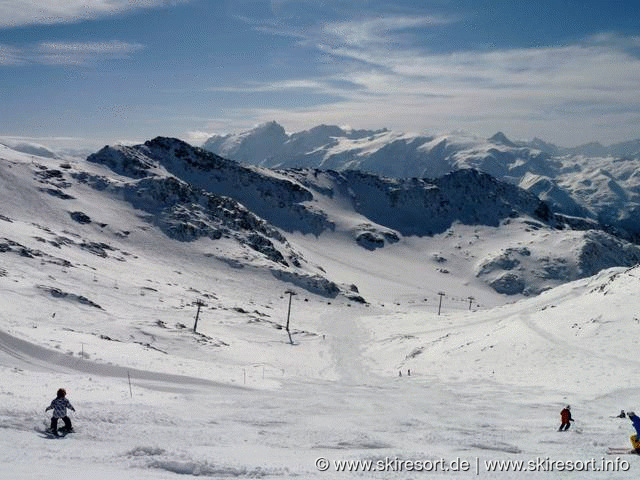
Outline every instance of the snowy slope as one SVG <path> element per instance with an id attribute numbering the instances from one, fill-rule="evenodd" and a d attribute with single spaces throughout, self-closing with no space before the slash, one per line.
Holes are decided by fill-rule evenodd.
<path id="1" fill-rule="evenodd" d="M 637 247 L 603 232 L 589 233 L 604 228 L 595 221 L 556 215 L 536 197 L 519 188 L 494 180 L 488 175 L 469 169 L 462 169 L 435 180 L 393 179 L 352 171 L 340 173 L 311 170 L 289 170 L 275 171 L 257 167 L 246 167 L 177 140 L 158 137 L 142 145 L 107 147 L 88 158 L 89 162 L 103 165 L 131 180 L 126 182 L 127 200 L 137 207 L 151 212 L 164 231 L 174 238 L 186 240 L 207 236 L 215 239 L 227 234 L 240 219 L 244 231 L 233 235 L 242 243 L 281 265 L 271 271 L 280 278 L 288 278 L 331 295 L 338 293 L 341 288 L 323 275 L 322 264 L 307 264 L 303 250 L 292 249 L 289 239 L 294 231 L 312 236 L 316 242 L 320 236 L 350 236 L 363 248 L 373 250 L 394 244 L 411 236 L 421 237 L 444 233 L 456 223 L 497 227 L 514 220 L 526 232 L 541 227 L 553 238 L 567 237 L 565 233 L 558 234 L 557 229 L 571 229 L 585 231 L 572 237 L 574 245 L 559 255 L 537 254 L 541 249 L 527 250 L 528 261 L 517 261 L 502 265 L 493 258 L 504 253 L 488 252 L 465 267 L 502 294 L 533 294 L 562 282 L 590 275 L 604 268 L 621 265 L 634 265 L 640 258 L 640 251 Z M 504 236 L 501 247 L 507 252 L 524 250 Z M 583 257 L 595 252 L 600 253 L 599 260 L 590 265 Z M 88 179 L 80 174 L 79 178 L 104 188 L 105 179 Z M 342 290 L 358 291 L 355 282 L 345 280 Z M 236 208 L 227 204 L 234 201 L 240 204 Z M 262 224 L 251 213 L 267 221 Z M 272 226 L 284 231 L 281 236 Z"/>
<path id="2" fill-rule="evenodd" d="M 368 201 L 389 198 L 409 210 L 419 185 L 355 174 L 246 171 L 224 163 L 250 191 L 290 190 L 304 200 L 299 204 L 334 225 L 319 234 L 281 228 L 261 217 L 234 198 L 187 186 L 173 154 L 161 162 L 158 143 L 136 149 L 145 175 L 124 174 L 101 162 L 38 157 L 0 147 L 0 420 L 4 437 L 0 474 L 1 478 L 186 478 L 387 478 L 391 473 L 320 472 L 315 461 L 404 459 L 435 462 L 462 459 L 477 467 L 454 478 L 497 478 L 483 464 L 495 459 L 528 461 L 547 457 L 559 461 L 601 461 L 609 445 L 626 446 L 631 430 L 628 421 L 609 418 L 621 409 L 636 408 L 633 352 L 637 345 L 637 269 L 615 269 L 569 284 L 566 271 L 554 278 L 532 277 L 527 286 L 536 291 L 560 285 L 536 297 L 523 300 L 500 294 L 486 284 L 502 271 L 525 275 L 539 267 L 538 257 L 576 271 L 607 259 L 598 251 L 584 256 L 586 238 L 620 242 L 620 253 L 630 246 L 599 230 L 557 229 L 534 215 L 539 204 L 528 195 L 497 183 L 492 205 L 509 205 L 518 215 L 478 224 L 466 224 L 464 215 L 431 236 L 408 235 L 401 225 L 386 226 L 395 217 L 388 204 L 377 213 L 365 208 Z M 59 387 L 65 387 L 77 411 L 71 415 L 77 432 L 62 440 L 49 440 L 40 433 L 49 417 L 43 412 Z M 229 225 L 206 209 L 189 208 L 177 219 L 202 228 L 195 237 L 182 238 L 164 224 L 162 211 L 179 205 L 205 205 L 212 195 L 234 217 L 254 224 Z M 276 270 L 326 278 L 346 292 L 332 296 L 305 283 L 273 275 Z M 255 231 L 282 251 L 288 267 L 253 247 L 248 239 Z M 570 433 L 556 433 L 559 410 L 570 402 L 577 420 Z M 625 456 L 627 471 L 590 473 L 587 478 L 632 478 L 637 459 Z M 292 286 L 292 346 L 283 330 Z M 453 195 L 455 175 L 437 186 L 441 194 Z M 356 284 L 367 305 L 349 299 L 350 284 Z M 193 332 L 196 299 L 204 300 L 197 332 Z M 193 178 L 201 176 L 194 151 L 188 151 Z M 392 472 L 396 478 L 416 478 L 416 471 Z M 530 478 L 549 478 L 549 472 L 527 472 Z M 499 478 L 520 478 L 523 473 L 501 472 Z M 418 476 L 453 476 L 453 472 L 422 473 Z M 438 312 L 439 291 L 444 293 L 441 316 Z M 493 180 L 480 176 L 476 180 L 491 185 Z M 222 236 L 199 233 L 225 230 Z"/>
<path id="3" fill-rule="evenodd" d="M 392 177 L 435 178 L 461 168 L 474 168 L 500 179 L 520 186 L 537 195 L 567 215 L 586 217 L 623 229 L 632 236 L 640 235 L 640 196 L 640 145 L 638 140 L 604 147 L 596 143 L 574 148 L 563 148 L 548 144 L 538 139 L 528 142 L 512 141 L 500 132 L 488 139 L 460 133 L 444 135 L 423 135 L 405 134 L 386 130 L 370 131 L 351 131 L 329 126 L 322 126 L 288 135 L 279 124 L 272 122 L 246 132 L 210 138 L 203 146 L 208 150 L 242 162 L 270 167 L 308 167 L 337 170 L 356 169 Z"/>

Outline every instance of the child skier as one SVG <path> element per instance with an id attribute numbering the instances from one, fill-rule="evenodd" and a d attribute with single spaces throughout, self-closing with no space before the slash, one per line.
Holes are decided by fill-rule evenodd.
<path id="1" fill-rule="evenodd" d="M 640 418 L 632 411 L 628 412 L 628 416 L 632 423 L 636 431 L 636 435 L 632 435 L 630 438 L 632 445 L 636 452 L 640 453 Z"/>
<path id="2" fill-rule="evenodd" d="M 53 415 L 51 419 L 51 430 L 54 435 L 58 435 L 57 425 L 60 418 L 64 421 L 64 427 L 60 430 L 66 433 L 73 431 L 71 421 L 67 415 L 67 408 L 75 412 L 74 408 L 66 398 L 66 393 L 65 389 L 61 388 L 57 392 L 57 396 L 45 410 L 45 412 L 53 409 Z"/>
<path id="3" fill-rule="evenodd" d="M 570 406 L 568 404 L 561 412 L 561 424 L 558 430 L 559 431 L 565 431 L 569 429 L 570 427 L 570 422 L 573 421 L 570 410 Z"/>

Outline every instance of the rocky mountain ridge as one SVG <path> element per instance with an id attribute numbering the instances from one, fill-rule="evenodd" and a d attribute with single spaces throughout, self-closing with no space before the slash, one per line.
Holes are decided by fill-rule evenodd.
<path id="1" fill-rule="evenodd" d="M 274 121 L 242 133 L 211 137 L 202 147 L 206 149 L 244 163 L 274 168 L 317 168 L 341 171 L 354 169 L 396 178 L 436 178 L 460 169 L 473 168 L 534 193 L 564 215 L 584 217 L 623 231 L 628 239 L 637 241 L 640 237 L 640 140 L 625 142 L 605 147 L 599 144 L 592 144 L 571 148 L 559 147 L 536 138 L 530 142 L 512 141 L 500 132 L 488 139 L 460 133 L 448 135 L 414 135 L 381 130 L 359 131 L 324 125 L 305 131 L 288 134 Z"/>
<path id="2" fill-rule="evenodd" d="M 573 279 L 595 273 L 602 264 L 587 265 L 583 258 L 590 249 L 600 252 L 607 266 L 640 262 L 640 249 L 613 235 L 614 231 L 590 218 L 568 216 L 555 210 L 532 193 L 474 169 L 464 168 L 435 179 L 413 179 L 391 178 L 353 170 L 339 172 L 310 169 L 275 170 L 242 165 L 175 139 L 158 137 L 141 145 L 108 147 L 89 157 L 87 161 L 105 165 L 117 172 L 136 179 L 129 200 L 137 208 L 145 208 L 140 196 L 148 200 L 150 190 L 157 197 L 174 199 L 170 207 L 162 209 L 156 221 L 166 233 L 184 241 L 199 237 L 220 238 L 221 230 L 208 221 L 215 211 L 232 211 L 235 219 L 249 216 L 252 221 L 240 222 L 250 233 L 239 236 L 252 248 L 286 267 L 300 268 L 305 256 L 291 248 L 286 235 L 296 232 L 317 237 L 329 232 L 348 230 L 357 244 L 370 251 L 396 244 L 406 237 L 432 237 L 445 234 L 456 225 L 500 227 L 513 221 L 557 233 L 563 230 L 583 233 L 573 267 L 559 265 L 562 255 L 542 258 L 527 253 L 528 261 L 513 260 L 514 255 L 521 255 L 526 248 L 509 247 L 480 261 L 476 274 L 502 293 L 513 294 L 526 292 L 533 295 L 543 287 L 531 287 L 536 258 L 545 265 L 539 275 L 550 282 L 561 282 L 564 277 Z M 333 212 L 336 203 L 348 211 L 360 221 L 342 225 Z M 224 208 L 225 202 L 237 202 L 237 208 Z M 322 276 L 321 269 L 314 272 Z"/>

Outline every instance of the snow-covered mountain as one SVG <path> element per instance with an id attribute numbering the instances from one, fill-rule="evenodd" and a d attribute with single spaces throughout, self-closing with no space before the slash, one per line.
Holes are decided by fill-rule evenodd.
<path id="1" fill-rule="evenodd" d="M 595 221 L 556 213 L 545 203 L 527 191 L 472 169 L 461 169 L 436 179 L 394 179 L 351 170 L 342 172 L 301 169 L 276 171 L 256 166 L 244 166 L 178 140 L 159 137 L 138 146 L 107 146 L 84 161 L 71 162 L 21 154 L 32 161 L 20 164 L 25 176 L 37 181 L 36 202 L 48 201 L 77 225 L 93 228 L 113 228 L 96 206 L 104 200 L 86 200 L 96 195 L 116 200 L 133 209 L 148 228 L 156 229 L 169 238 L 187 245 L 201 239 L 231 242 L 235 247 L 215 248 L 219 252 L 207 254 L 230 264 L 258 268 L 283 281 L 328 297 L 342 296 L 364 302 L 368 299 L 348 273 L 332 277 L 325 262 L 336 261 L 323 255 L 316 259 L 322 241 L 337 242 L 337 250 L 357 249 L 360 253 L 349 258 L 355 269 L 361 253 L 363 262 L 398 256 L 409 244 L 415 267 L 433 269 L 446 276 L 469 278 L 479 285 L 489 285 L 499 293 L 532 295 L 565 282 L 591 275 L 611 266 L 631 266 L 640 261 L 640 248 L 616 236 Z M 78 242 L 82 248 L 93 248 L 106 256 L 113 238 Z M 7 250 L 19 252 L 25 247 L 20 239 L 7 238 Z M 47 241 L 58 247 L 60 242 L 77 243 L 59 234 Z M 127 239 L 132 229 L 124 226 L 111 234 Z M 91 196 L 73 192 L 79 187 L 90 188 Z M 24 192 L 33 191 L 31 184 L 24 187 Z"/>
<path id="2" fill-rule="evenodd" d="M 640 235 L 640 140 L 606 146 L 591 144 L 573 148 L 563 148 L 535 139 L 530 142 L 512 141 L 500 132 L 488 139 L 463 134 L 439 135 L 430 136 L 398 133 L 386 130 L 369 131 L 347 130 L 332 126 L 319 126 L 306 131 L 288 134 L 275 121 L 242 133 L 211 137 L 203 146 L 210 151 L 241 162 L 276 168 L 304 167 L 339 170 L 355 169 L 397 178 L 435 178 L 459 169 L 474 168 L 534 193 L 560 211 L 568 215 L 586 217 L 625 231 L 630 238 L 637 239 Z"/>
<path id="3" fill-rule="evenodd" d="M 632 264 L 638 248 L 603 230 L 597 222 L 560 215 L 530 193 L 476 171 L 462 170 L 435 180 L 398 180 L 360 172 L 278 171 L 242 166 L 172 139 L 159 138 L 133 147 L 107 147 L 87 160 L 40 156 L 0 147 L 0 425 L 4 439 L 1 478 L 135 479 L 234 478 L 385 478 L 389 469 L 375 473 L 364 464 L 340 469 L 338 462 L 430 462 L 420 476 L 467 461 L 470 471 L 437 471 L 436 477 L 521 479 L 523 470 L 515 463 L 496 474 L 489 461 L 524 462 L 529 478 L 550 478 L 549 461 L 591 466 L 588 478 L 635 478 L 635 456 L 606 455 L 607 447 L 627 447 L 633 430 L 627 419 L 614 418 L 621 409 L 634 410 L 638 315 L 639 267 L 610 269 L 567 284 L 609 265 Z M 76 432 L 60 440 L 50 440 L 43 431 L 50 418 L 44 411 L 59 387 L 67 388 Z M 559 410 L 570 402 L 576 420 L 569 432 L 558 433 Z M 414 479 L 415 470 L 393 470 L 394 479 Z M 283 330 L 290 315 L 293 346 Z"/>
<path id="4" fill-rule="evenodd" d="M 471 169 L 461 169 L 434 180 L 393 179 L 355 171 L 283 170 L 279 171 L 241 165 L 175 139 L 157 138 L 142 145 L 130 147 L 107 147 L 88 158 L 89 162 L 105 165 L 115 172 L 133 180 L 121 185 L 129 202 L 153 215 L 156 223 L 171 237 L 186 240 L 202 237 L 219 238 L 233 230 L 237 240 L 281 265 L 271 269 L 279 275 L 291 275 L 312 285 L 322 282 L 324 290 L 335 294 L 340 290 L 333 281 L 325 278 L 322 265 L 309 265 L 303 250 L 292 247 L 287 235 L 298 232 L 304 235 L 346 234 L 361 247 L 371 250 L 394 244 L 405 238 L 445 235 L 456 225 L 500 228 L 511 221 L 526 231 L 541 228 L 553 238 L 566 238 L 572 235 L 559 229 L 573 230 L 575 247 L 558 255 L 539 254 L 538 249 L 514 244 L 505 234 L 500 250 L 486 253 L 467 261 L 466 268 L 502 294 L 534 294 L 561 282 L 592 275 L 604 268 L 623 265 L 630 266 L 640 261 L 640 248 L 607 233 L 597 222 L 554 213 L 544 202 L 522 189 Z M 79 177 L 104 189 L 105 178 Z M 231 227 L 230 222 L 240 226 L 240 234 Z M 344 285 L 354 284 L 343 278 Z M 540 242 L 529 240 L 526 245 Z"/>

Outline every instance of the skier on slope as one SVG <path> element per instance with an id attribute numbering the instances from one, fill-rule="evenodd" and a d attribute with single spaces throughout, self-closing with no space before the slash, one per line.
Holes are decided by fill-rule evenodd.
<path id="1" fill-rule="evenodd" d="M 640 418 L 632 411 L 628 412 L 628 416 L 632 423 L 636 431 L 636 435 L 632 435 L 630 438 L 632 445 L 636 452 L 640 453 Z"/>
<path id="2" fill-rule="evenodd" d="M 57 436 L 58 434 L 57 425 L 60 418 L 64 421 L 64 427 L 60 430 L 66 433 L 73 431 L 71 421 L 67 415 L 67 408 L 75 412 L 75 409 L 66 397 L 66 393 L 65 389 L 61 388 L 57 392 L 57 396 L 45 410 L 45 412 L 53 409 L 53 414 L 51 420 L 51 424 L 50 428 L 52 433 Z"/>
<path id="3" fill-rule="evenodd" d="M 571 415 L 570 409 L 570 405 L 567 405 L 561 412 L 561 424 L 558 430 L 559 431 L 565 431 L 569 429 L 570 427 L 570 422 L 574 421 Z"/>

